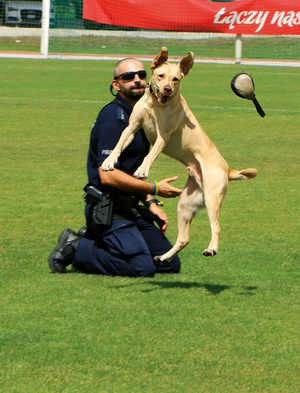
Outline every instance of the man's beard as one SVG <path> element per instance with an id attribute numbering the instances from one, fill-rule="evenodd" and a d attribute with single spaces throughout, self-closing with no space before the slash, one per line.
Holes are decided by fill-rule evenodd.
<path id="1" fill-rule="evenodd" d="M 129 99 L 137 101 L 143 96 L 145 91 L 145 87 L 143 86 L 138 87 L 140 88 L 135 87 L 131 89 L 121 89 L 123 94 Z"/>

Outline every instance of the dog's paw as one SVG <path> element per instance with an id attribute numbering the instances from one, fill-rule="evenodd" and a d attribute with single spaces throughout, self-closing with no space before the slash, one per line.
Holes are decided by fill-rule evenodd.
<path id="1" fill-rule="evenodd" d="M 217 252 L 218 251 L 214 250 L 207 249 L 203 251 L 203 255 L 206 256 L 213 256 L 217 254 Z"/>
<path id="2" fill-rule="evenodd" d="M 101 166 L 102 171 L 112 171 L 114 168 L 114 161 L 108 158 L 105 160 L 104 161 Z"/>
<path id="3" fill-rule="evenodd" d="M 145 171 L 140 167 L 135 171 L 134 176 L 135 177 L 141 179 L 147 179 L 148 177 L 149 171 Z"/>
<path id="4" fill-rule="evenodd" d="M 153 258 L 154 264 L 155 266 L 160 267 L 158 266 L 163 266 L 167 265 L 170 261 L 168 260 L 164 260 L 162 259 L 163 255 L 158 255 L 160 256 L 156 256 Z"/>

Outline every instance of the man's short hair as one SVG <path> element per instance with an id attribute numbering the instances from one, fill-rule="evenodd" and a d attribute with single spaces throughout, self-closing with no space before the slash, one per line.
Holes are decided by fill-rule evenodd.
<path id="1" fill-rule="evenodd" d="M 114 68 L 114 78 L 120 74 L 119 69 L 121 64 L 126 61 L 131 60 L 139 62 L 142 64 L 143 63 L 139 60 L 135 58 L 125 58 L 116 63 L 115 67 Z"/>

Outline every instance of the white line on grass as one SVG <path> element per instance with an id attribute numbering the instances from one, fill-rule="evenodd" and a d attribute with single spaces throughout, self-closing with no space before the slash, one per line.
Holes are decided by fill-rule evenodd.
<path id="1" fill-rule="evenodd" d="M 105 104 L 109 103 L 106 101 L 100 101 L 78 100 L 66 100 L 48 99 L 44 99 L 20 97 L 0 97 L 0 100 L 15 100 L 40 101 L 55 102 L 76 103 L 100 104 L 106 105 Z M 251 108 L 229 107 L 207 106 L 190 106 L 191 109 L 200 109 L 221 110 L 246 110 L 255 111 L 255 108 Z M 271 112 L 293 113 L 300 113 L 300 110 L 293 110 L 273 109 L 269 109 L 266 111 Z"/>
<path id="2" fill-rule="evenodd" d="M 253 108 L 248 108 L 230 107 L 218 107 L 200 106 L 190 106 L 191 109 L 204 109 L 223 110 L 244 110 L 249 111 L 247 110 L 254 111 L 257 109 Z M 296 113 L 300 113 L 300 110 L 296 111 L 292 110 L 288 110 L 272 109 L 267 109 L 268 112 L 281 112 Z"/>
<path id="3" fill-rule="evenodd" d="M 36 98 L 18 97 L 0 97 L 0 100 L 21 100 L 34 101 L 38 101 L 57 102 L 76 103 L 83 103 L 102 104 L 106 104 L 109 102 L 105 101 L 98 101 L 80 100 L 68 100 L 50 99 L 42 99 Z"/>

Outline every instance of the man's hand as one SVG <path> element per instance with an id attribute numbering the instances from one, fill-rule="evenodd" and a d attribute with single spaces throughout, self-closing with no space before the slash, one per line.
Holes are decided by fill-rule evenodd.
<path id="1" fill-rule="evenodd" d="M 178 178 L 178 176 L 174 176 L 174 177 L 164 179 L 159 182 L 158 183 L 158 195 L 165 198 L 173 198 L 177 197 L 181 194 L 182 190 L 183 189 L 180 189 L 173 187 L 170 183 L 177 180 Z"/>
<path id="2" fill-rule="evenodd" d="M 149 209 L 154 216 L 155 216 L 155 220 L 159 226 L 162 233 L 165 234 L 168 224 L 168 219 L 166 214 L 156 203 L 152 203 L 149 207 Z"/>

